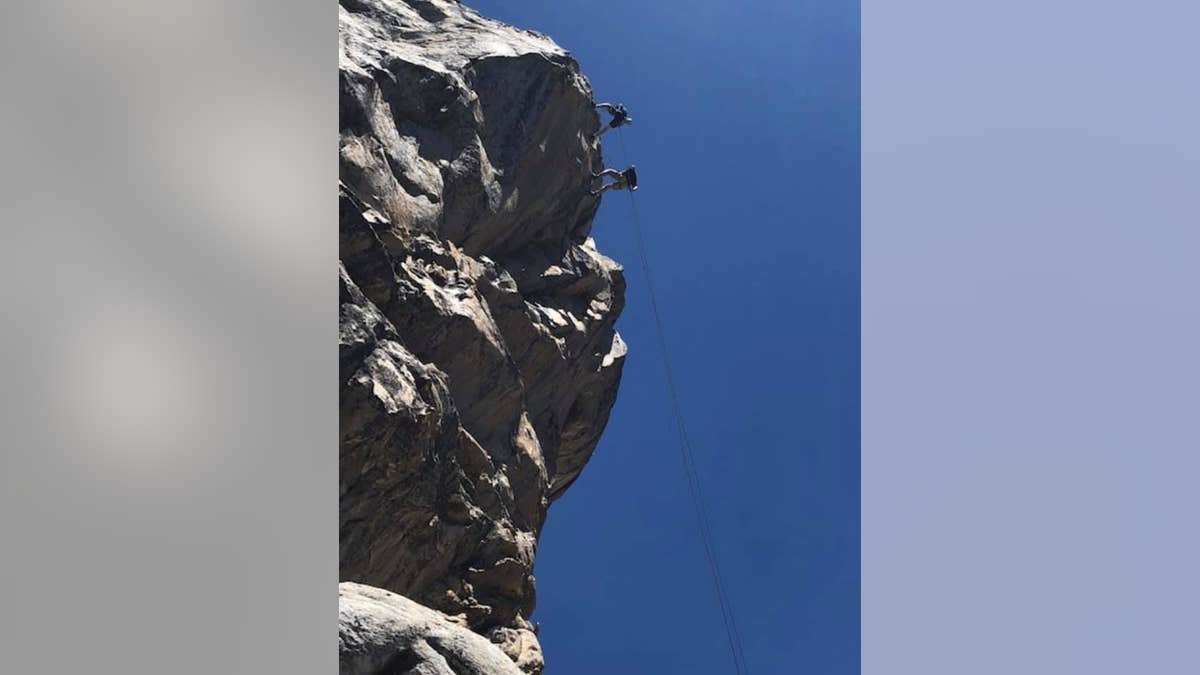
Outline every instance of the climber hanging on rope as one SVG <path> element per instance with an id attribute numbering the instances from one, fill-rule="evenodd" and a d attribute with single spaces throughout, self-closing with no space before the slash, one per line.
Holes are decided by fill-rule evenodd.
<path id="1" fill-rule="evenodd" d="M 607 126 L 603 126 L 599 132 L 595 135 L 595 139 L 604 134 L 607 130 L 616 128 L 633 123 L 633 119 L 629 115 L 625 107 L 621 104 L 600 103 L 595 106 L 597 108 L 602 108 L 606 110 L 611 114 L 612 118 L 610 122 Z"/>
<path id="2" fill-rule="evenodd" d="M 590 195 L 595 196 L 599 195 L 608 190 L 621 190 L 627 188 L 632 191 L 637 191 L 637 175 L 635 165 L 631 165 L 623 171 L 619 171 L 615 169 L 605 169 L 599 173 L 593 173 L 592 178 L 601 178 L 604 176 L 610 176 L 614 178 L 613 182 L 602 185 L 598 190 L 593 190 L 589 191 Z"/>

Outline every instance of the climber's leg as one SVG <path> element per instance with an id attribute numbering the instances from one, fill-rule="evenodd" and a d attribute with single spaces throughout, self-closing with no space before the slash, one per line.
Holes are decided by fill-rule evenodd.
<path id="1" fill-rule="evenodd" d="M 609 190 L 617 190 L 621 189 L 622 184 L 618 182 L 612 182 L 604 185 L 597 190 L 592 191 L 588 192 L 593 196 L 597 196 Z"/>
<path id="2" fill-rule="evenodd" d="M 623 176 L 620 170 L 605 168 L 601 172 L 591 174 L 595 178 L 599 178 L 605 176 L 611 176 L 618 179 L 623 178 Z"/>

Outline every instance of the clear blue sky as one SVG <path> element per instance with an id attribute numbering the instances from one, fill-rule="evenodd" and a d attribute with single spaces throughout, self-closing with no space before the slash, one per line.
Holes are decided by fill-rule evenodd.
<path id="1" fill-rule="evenodd" d="M 640 0 L 470 0 L 483 14 L 546 33 L 576 56 L 600 100 L 624 102 L 637 124 L 605 136 L 607 164 L 623 166 L 621 141 L 639 172 L 638 202 L 682 396 L 727 585 L 737 614 L 751 673 L 835 675 L 859 672 L 859 3 L 793 0 L 660 2 Z M 627 267 L 628 305 L 617 327 L 631 347 L 617 403 L 599 449 L 579 480 L 551 509 L 537 559 L 541 637 L 550 672 L 577 675 L 636 673 L 727 674 L 733 670 L 696 523 L 689 503 L 632 226 L 630 204 L 625 193 L 608 193 L 592 231 L 600 249 Z"/>

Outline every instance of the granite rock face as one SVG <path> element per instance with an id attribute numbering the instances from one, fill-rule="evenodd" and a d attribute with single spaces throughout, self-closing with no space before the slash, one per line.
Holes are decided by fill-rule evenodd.
<path id="1" fill-rule="evenodd" d="M 339 589 L 339 668 L 342 673 L 413 673 L 423 675 L 522 675 L 522 670 L 499 647 L 462 624 L 399 595 L 377 588 L 344 582 Z"/>
<path id="2" fill-rule="evenodd" d="M 626 349 L 612 326 L 623 306 L 624 279 L 621 267 L 598 252 L 588 236 L 598 202 L 586 192 L 603 161 L 592 136 L 600 129 L 590 88 L 574 60 L 548 38 L 481 17 L 458 3 L 441 0 L 342 0 L 340 8 L 339 143 L 340 309 L 340 575 L 359 596 L 373 587 L 395 592 L 486 637 L 526 673 L 541 672 L 543 659 L 529 618 L 535 606 L 533 559 L 548 507 L 579 475 L 594 449 L 613 405 Z M 384 670 L 379 655 L 343 663 L 343 672 L 444 673 L 436 668 Z M 355 617 L 379 606 L 366 603 Z"/>

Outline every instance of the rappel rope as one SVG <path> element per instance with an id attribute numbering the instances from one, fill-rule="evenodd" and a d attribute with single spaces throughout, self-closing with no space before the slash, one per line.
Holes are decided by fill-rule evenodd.
<path id="1" fill-rule="evenodd" d="M 648 256 L 633 190 L 627 190 L 632 210 L 634 227 L 643 273 L 645 277 L 668 387 L 669 396 L 679 435 L 682 461 L 692 503 L 699 525 L 706 556 L 713 580 L 736 673 L 748 675 L 749 670 L 746 664 L 742 642 L 734 616 L 733 608 L 727 593 L 716 554 L 710 523 L 701 488 L 691 444 L 683 414 L 665 336 L 664 326 L 659 308 Z M 617 128 L 622 157 L 622 165 L 626 154 L 622 130 Z"/>

